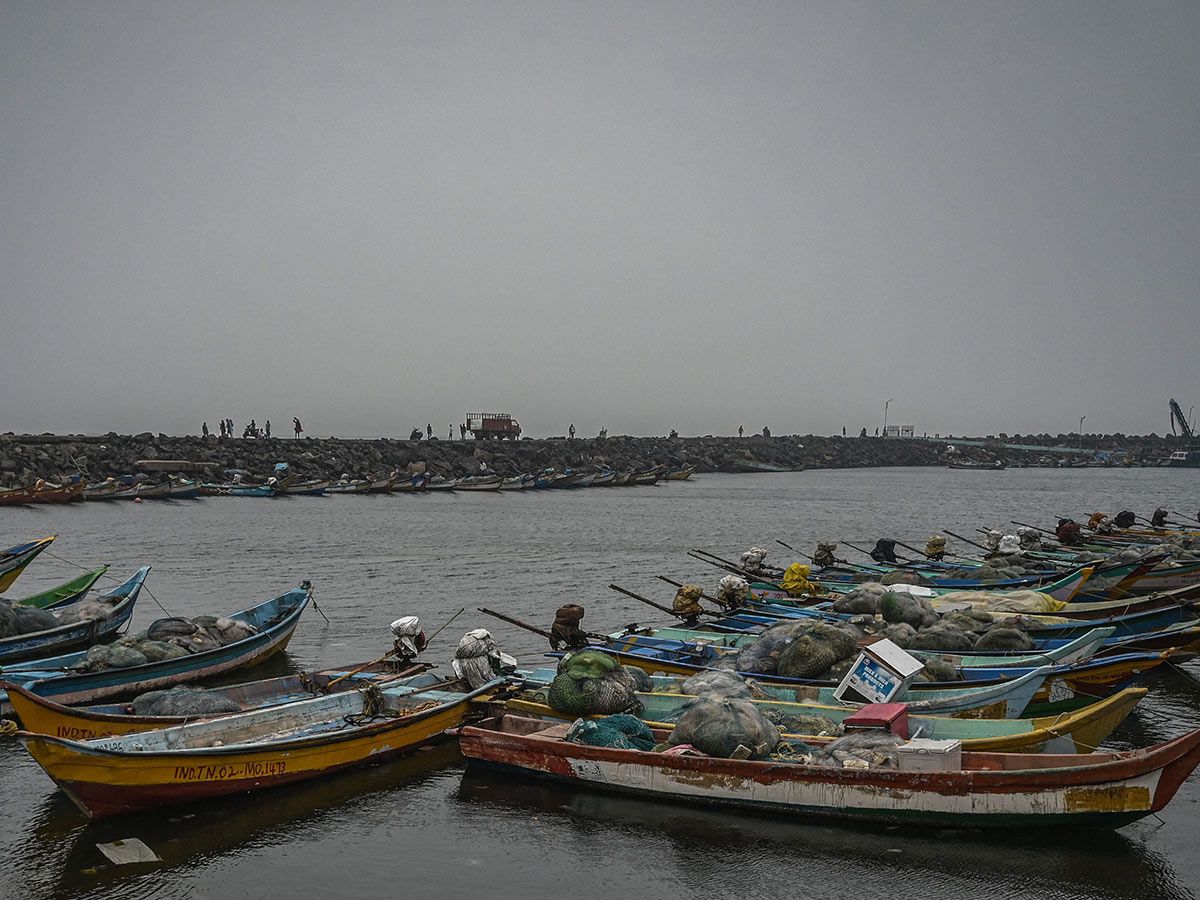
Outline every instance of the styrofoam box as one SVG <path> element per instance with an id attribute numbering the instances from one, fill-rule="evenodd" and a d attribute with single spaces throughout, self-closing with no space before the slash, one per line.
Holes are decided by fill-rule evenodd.
<path id="1" fill-rule="evenodd" d="M 906 771 L 952 771 L 961 770 L 962 764 L 961 756 L 962 744 L 960 740 L 944 740 L 920 738 L 909 741 L 897 747 L 899 769 Z"/>

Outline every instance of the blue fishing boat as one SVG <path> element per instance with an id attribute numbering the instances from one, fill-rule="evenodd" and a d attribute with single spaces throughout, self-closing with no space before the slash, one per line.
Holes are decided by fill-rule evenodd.
<path id="1" fill-rule="evenodd" d="M 10 668 L 8 664 L 31 659 L 73 648 L 86 647 L 112 639 L 129 621 L 142 586 L 150 567 L 146 566 L 138 570 L 131 578 L 99 599 L 109 604 L 111 609 L 107 617 L 79 621 L 36 632 L 0 639 L 0 665 L 4 665 L 5 677 Z"/>
<path id="2" fill-rule="evenodd" d="M 82 652 L 24 662 L 5 667 L 0 676 L 0 689 L 8 682 L 19 684 L 40 695 L 67 705 L 137 694 L 232 671 L 263 660 L 286 646 L 311 598 L 311 586 L 307 583 L 252 608 L 230 614 L 229 618 L 253 626 L 258 633 L 219 648 L 131 667 L 105 669 L 93 672 L 78 670 L 87 655 Z M 12 712 L 6 691 L 0 690 L 0 714 Z"/>

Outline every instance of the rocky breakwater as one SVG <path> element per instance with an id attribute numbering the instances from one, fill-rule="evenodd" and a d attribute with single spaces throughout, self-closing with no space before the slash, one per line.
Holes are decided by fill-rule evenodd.
<path id="1" fill-rule="evenodd" d="M 571 440 L 559 438 L 514 441 L 355 439 L 251 439 L 141 434 L 135 435 L 0 435 L 0 481 L 7 486 L 21 486 L 38 480 L 61 481 L 81 473 L 90 480 L 143 474 L 153 481 L 161 471 L 221 482 L 235 469 L 265 478 L 277 462 L 288 462 L 300 478 L 374 477 L 398 470 L 455 476 L 489 471 L 508 476 L 554 469 L 631 471 L 662 465 L 674 470 L 693 465 L 699 472 L 738 471 L 738 461 L 747 460 L 790 469 L 944 465 L 945 444 L 931 441 L 806 436 L 754 437 L 615 437 Z"/>

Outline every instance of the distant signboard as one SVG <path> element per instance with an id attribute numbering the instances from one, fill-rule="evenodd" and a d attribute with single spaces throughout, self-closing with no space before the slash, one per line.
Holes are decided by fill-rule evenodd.
<path id="1" fill-rule="evenodd" d="M 911 425 L 887 425 L 884 429 L 884 437 L 906 437 L 910 438 L 914 436 L 915 426 Z"/>

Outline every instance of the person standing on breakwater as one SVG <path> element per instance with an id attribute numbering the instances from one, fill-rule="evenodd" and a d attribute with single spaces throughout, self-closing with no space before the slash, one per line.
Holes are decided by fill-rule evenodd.
<path id="1" fill-rule="evenodd" d="M 295 434 L 295 438 L 298 439 L 303 431 L 302 425 L 298 417 L 293 417 L 293 425 Z"/>
<path id="2" fill-rule="evenodd" d="M 265 424 L 264 436 L 267 438 L 271 438 L 271 428 L 270 421 L 266 419 Z"/>
<path id="3" fill-rule="evenodd" d="M 451 424 L 448 428 L 448 441 L 452 440 L 453 430 L 453 425 Z"/>
<path id="4" fill-rule="evenodd" d="M 573 423 L 569 425 L 568 433 L 569 439 L 573 439 L 575 435 L 575 427 Z"/>
<path id="5" fill-rule="evenodd" d="M 744 435 L 744 430 L 743 426 L 739 425 L 738 430 L 738 434 L 739 438 L 743 437 Z"/>
<path id="6" fill-rule="evenodd" d="M 206 420 L 202 425 L 202 436 L 206 439 L 209 435 L 209 431 Z"/>
<path id="7" fill-rule="evenodd" d="M 427 438 L 432 438 L 433 435 L 431 423 L 427 423 L 426 430 Z"/>

